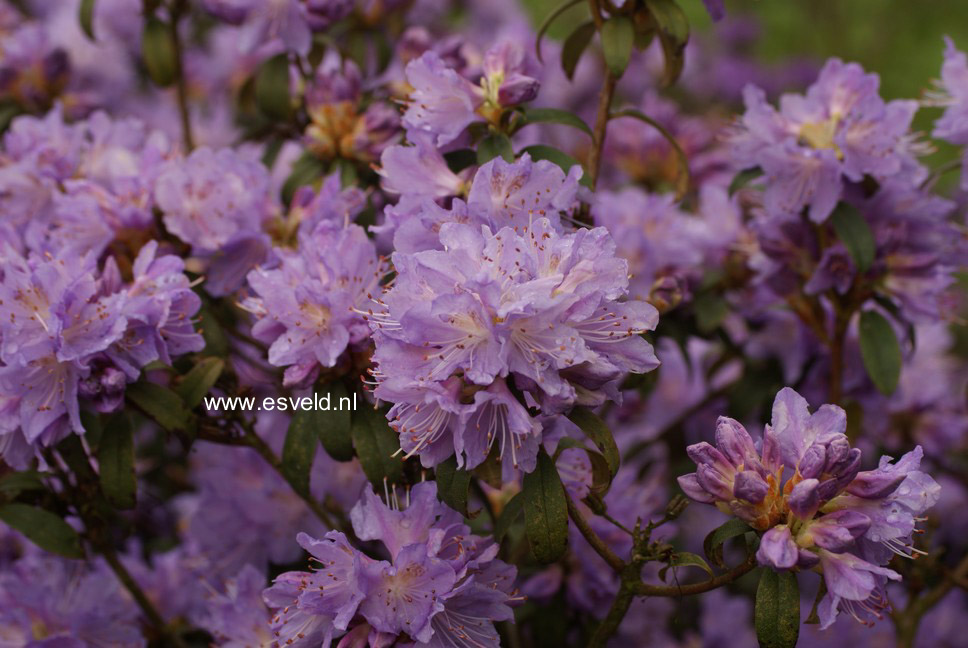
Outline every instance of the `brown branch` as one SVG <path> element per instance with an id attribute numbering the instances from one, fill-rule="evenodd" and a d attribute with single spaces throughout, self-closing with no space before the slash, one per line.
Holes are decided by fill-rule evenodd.
<path id="1" fill-rule="evenodd" d="M 579 531 L 592 548 L 599 554 L 612 569 L 618 573 L 622 573 L 626 566 L 625 562 L 616 554 L 612 551 L 590 526 L 569 495 L 565 493 L 566 500 L 569 516 L 575 524 Z"/>
<path id="2" fill-rule="evenodd" d="M 642 596 L 671 597 L 686 596 L 704 593 L 731 583 L 752 570 L 757 564 L 754 555 L 749 555 L 746 561 L 722 574 L 704 582 L 682 585 L 657 585 L 641 582 L 637 582 L 630 585 L 635 595 Z"/>

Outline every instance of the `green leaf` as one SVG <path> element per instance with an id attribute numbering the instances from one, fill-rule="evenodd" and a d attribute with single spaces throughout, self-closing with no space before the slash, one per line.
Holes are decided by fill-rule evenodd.
<path id="1" fill-rule="evenodd" d="M 42 479 L 43 475 L 35 470 L 27 470 L 25 471 L 9 473 L 0 478 L 0 492 L 11 498 L 15 498 L 22 492 L 27 491 L 44 490 L 46 487 Z"/>
<path id="2" fill-rule="evenodd" d="M 753 167 L 742 171 L 737 174 L 729 185 L 728 192 L 729 196 L 731 197 L 738 191 L 756 179 L 763 175 L 763 170 L 759 167 Z"/>
<path id="3" fill-rule="evenodd" d="M 193 415 L 187 408 L 183 400 L 174 391 L 155 383 L 140 381 L 126 387 L 125 398 L 152 419 L 168 432 L 183 433 L 192 431 L 193 425 Z"/>
<path id="4" fill-rule="evenodd" d="M 519 492 L 510 499 L 505 505 L 494 527 L 494 537 L 496 541 L 500 543 L 516 520 L 522 514 L 524 507 L 524 494 Z"/>
<path id="5" fill-rule="evenodd" d="M 722 322 L 728 314 L 728 306 L 724 298 L 720 295 L 710 292 L 705 292 L 698 295 L 694 300 L 693 307 L 696 318 L 696 323 L 698 330 L 702 333 L 709 333 L 715 330 Z"/>
<path id="6" fill-rule="evenodd" d="M 391 483 L 401 482 L 403 474 L 403 462 L 395 456 L 399 450 L 398 436 L 389 426 L 383 412 L 365 404 L 362 408 L 356 411 L 352 418 L 352 436 L 353 444 L 365 474 L 372 484 L 382 489 L 385 477 Z"/>
<path id="7" fill-rule="evenodd" d="M 714 575 L 712 570 L 703 558 L 693 553 L 687 552 L 676 552 L 670 558 L 666 565 L 659 570 L 659 575 L 662 580 L 666 582 L 666 574 L 670 568 L 683 567 L 697 567 L 704 570 L 712 579 Z"/>
<path id="8" fill-rule="evenodd" d="M 665 86 L 672 85 L 679 77 L 684 65 L 684 51 L 689 38 L 689 26 L 687 17 L 674 0 L 645 0 L 656 26 L 665 61 L 664 73 L 662 81 Z"/>
<path id="9" fill-rule="evenodd" d="M 452 457 L 435 468 L 438 497 L 451 508 L 465 516 L 470 517 L 468 510 L 468 493 L 472 475 L 469 471 L 457 468 L 456 457 Z"/>
<path id="10" fill-rule="evenodd" d="M 593 22 L 589 21 L 577 27 L 566 39 L 563 44 L 561 52 L 561 66 L 567 78 L 572 80 L 577 65 L 596 32 L 595 26 Z"/>
<path id="11" fill-rule="evenodd" d="M 179 63 L 175 44 L 170 26 L 156 17 L 152 16 L 148 18 L 145 24 L 142 40 L 142 53 L 149 76 L 155 84 L 161 87 L 168 87 L 176 80 L 179 70 Z"/>
<path id="12" fill-rule="evenodd" d="M 888 396 L 895 391 L 899 380 L 902 362 L 901 349 L 893 327 L 879 312 L 868 310 L 861 313 L 859 326 L 861 354 L 866 371 L 879 391 Z"/>
<path id="13" fill-rule="evenodd" d="M 524 508 L 526 533 L 534 556 L 539 562 L 546 563 L 554 562 L 561 558 L 567 548 L 568 534 L 568 517 L 565 491 L 551 457 L 543 450 L 539 453 L 536 467 L 533 472 L 525 474 L 523 481 Z"/>
<path id="14" fill-rule="evenodd" d="M 201 404 L 205 396 L 216 382 L 224 369 L 224 362 L 221 358 L 209 357 L 201 360 L 184 376 L 175 391 L 182 399 L 188 408 L 193 409 Z"/>
<path id="15" fill-rule="evenodd" d="M 553 147 L 542 145 L 531 145 L 522 150 L 522 153 L 528 153 L 533 160 L 546 160 L 554 163 L 567 173 L 574 166 L 581 166 L 579 162 L 571 156 Z M 579 184 L 588 186 L 590 179 L 583 169 L 583 174 Z"/>
<path id="16" fill-rule="evenodd" d="M 535 49 L 538 60 L 543 63 L 543 59 L 541 45 L 544 34 L 557 18 L 570 8 L 585 1 L 583 0 L 564 0 L 564 2 L 554 9 L 544 20 L 538 27 L 535 45 Z"/>
<path id="17" fill-rule="evenodd" d="M 800 599 L 796 575 L 788 571 L 778 572 L 766 567 L 761 569 L 761 575 L 756 594 L 754 616 L 755 628 L 760 648 L 795 648 L 798 639 L 800 623 Z"/>
<path id="18" fill-rule="evenodd" d="M 307 152 L 301 156 L 292 164 L 290 174 L 284 183 L 281 192 L 283 201 L 288 205 L 291 201 L 296 190 L 301 186 L 307 185 L 311 184 L 322 177 L 325 173 L 326 169 L 322 162 L 311 153 Z"/>
<path id="19" fill-rule="evenodd" d="M 93 21 L 95 4 L 95 0 L 81 0 L 79 7 L 79 23 L 83 31 L 89 40 L 95 41 L 95 37 L 93 29 Z"/>
<path id="20" fill-rule="evenodd" d="M 591 136 L 593 132 L 582 119 L 570 111 L 551 108 L 535 108 L 525 110 L 522 126 L 537 123 L 553 123 L 567 125 L 582 131 Z"/>
<path id="21" fill-rule="evenodd" d="M 225 332 L 212 311 L 207 305 L 203 305 L 199 312 L 199 330 L 205 342 L 205 347 L 206 353 L 210 353 L 217 356 L 224 356 L 228 355 L 229 349 L 229 342 Z"/>
<path id="22" fill-rule="evenodd" d="M 55 514 L 40 508 L 20 503 L 10 503 L 0 507 L 0 520 L 21 533 L 44 550 L 69 558 L 83 558 L 83 552 L 78 534 L 72 527 Z"/>
<path id="23" fill-rule="evenodd" d="M 605 61 L 611 75 L 617 79 L 622 77 L 629 62 L 634 45 L 635 36 L 633 23 L 629 18 L 620 15 L 611 17 L 603 24 L 601 32 L 601 40 Z"/>
<path id="24" fill-rule="evenodd" d="M 457 173 L 477 163 L 477 154 L 473 149 L 463 148 L 443 154 L 445 160 L 450 171 Z"/>
<path id="25" fill-rule="evenodd" d="M 732 538 L 740 536 L 751 530 L 748 524 L 738 519 L 733 518 L 709 533 L 704 540 L 703 545 L 704 552 L 707 558 L 715 565 L 721 568 L 726 567 L 723 561 L 723 546 L 726 541 Z"/>
<path id="26" fill-rule="evenodd" d="M 843 242 L 860 273 L 866 272 L 871 266 L 875 258 L 876 250 L 876 245 L 873 234 L 868 224 L 857 208 L 841 201 L 834 210 L 831 216 L 831 221 L 838 237 Z"/>
<path id="27" fill-rule="evenodd" d="M 604 421 L 588 408 L 582 407 L 576 407 L 568 416 L 596 446 L 606 460 L 610 474 L 613 478 L 620 467 L 620 454 L 611 431 Z"/>
<path id="28" fill-rule="evenodd" d="M 137 485 L 135 469 L 135 456 L 132 421 L 130 412 L 123 410 L 111 416 L 103 430 L 97 452 L 100 486 L 105 497 L 112 506 L 119 509 L 133 509 L 136 502 Z"/>
<path id="29" fill-rule="evenodd" d="M 338 461 L 344 462 L 352 460 L 354 456 L 354 450 L 352 438 L 352 404 L 355 403 L 356 395 L 350 395 L 342 382 L 337 381 L 325 386 L 317 388 L 317 393 L 329 403 L 329 409 L 313 411 L 318 438 L 329 456 Z M 349 405 L 344 409 L 343 404 Z"/>
<path id="30" fill-rule="evenodd" d="M 310 473 L 317 448 L 318 438 L 314 418 L 315 411 L 307 409 L 299 409 L 292 417 L 285 440 L 281 460 L 281 472 L 296 492 L 304 495 L 309 493 L 310 483 Z"/>
<path id="31" fill-rule="evenodd" d="M 269 118 L 281 121 L 288 121 L 291 113 L 290 92 L 289 61 L 287 53 L 280 53 L 270 58 L 261 65 L 255 77 L 255 94 L 258 107 Z"/>
<path id="32" fill-rule="evenodd" d="M 492 133 L 485 138 L 478 144 L 477 155 L 477 161 L 478 165 L 482 165 L 499 156 L 508 162 L 514 161 L 514 153 L 512 145 L 509 138 L 504 133 Z"/>

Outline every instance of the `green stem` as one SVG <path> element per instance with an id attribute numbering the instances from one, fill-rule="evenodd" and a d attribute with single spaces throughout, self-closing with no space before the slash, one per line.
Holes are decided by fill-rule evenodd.
<path id="1" fill-rule="evenodd" d="M 731 583 L 744 575 L 756 567 L 756 561 L 754 556 L 750 555 L 745 562 L 707 581 L 692 584 L 680 585 L 657 585 L 640 582 L 631 584 L 634 594 L 642 596 L 675 597 L 692 595 L 704 593 Z"/>
<path id="2" fill-rule="evenodd" d="M 174 46 L 176 73 L 176 96 L 181 125 L 184 146 L 189 153 L 194 147 L 194 142 L 188 102 L 188 94 L 183 65 L 182 45 L 178 29 L 179 22 L 186 9 L 185 0 L 175 0 L 171 6 L 170 15 L 170 25 L 172 42 Z"/>
<path id="3" fill-rule="evenodd" d="M 589 648 L 604 648 L 609 640 L 615 633 L 627 613 L 634 598 L 634 593 L 629 587 L 627 581 L 623 579 L 619 592 L 612 604 L 606 617 L 595 631 L 589 643 Z"/>
<path id="4" fill-rule="evenodd" d="M 598 536 L 588 523 L 569 495 L 565 494 L 568 512 L 570 517 L 582 535 L 589 544 L 605 561 L 614 570 L 618 573 L 622 573 L 626 566 L 625 562 L 607 546 L 603 540 Z"/>

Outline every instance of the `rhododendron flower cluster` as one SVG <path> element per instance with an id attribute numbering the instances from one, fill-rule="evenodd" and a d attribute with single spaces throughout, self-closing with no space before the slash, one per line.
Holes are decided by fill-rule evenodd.
<path id="1" fill-rule="evenodd" d="M 804 646 L 961 646 L 968 577 L 968 401 L 968 300 L 968 9 L 950 0 L 928 13 L 914 3 L 729 3 L 722 0 L 593 0 L 555 4 L 537 0 L 0 0 L 0 643 L 4 648 L 171 647 L 180 648 L 460 648 Z"/>

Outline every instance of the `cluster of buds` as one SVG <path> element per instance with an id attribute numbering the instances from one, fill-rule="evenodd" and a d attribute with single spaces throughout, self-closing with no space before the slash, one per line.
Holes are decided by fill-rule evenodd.
<path id="1" fill-rule="evenodd" d="M 920 515 L 937 501 L 940 487 L 930 476 L 918 470 L 923 452 L 919 446 L 895 463 L 883 456 L 876 470 L 861 471 L 861 450 L 850 447 L 846 432 L 846 414 L 839 406 L 824 405 L 811 415 L 806 400 L 788 387 L 775 397 L 771 424 L 766 426 L 759 448 L 740 422 L 721 416 L 716 429 L 716 447 L 704 442 L 690 446 L 686 452 L 697 465 L 697 472 L 678 478 L 682 489 L 694 500 L 712 505 L 747 522 L 751 527 L 763 533 L 756 557 L 760 564 L 779 570 L 815 568 L 823 573 L 828 592 L 818 610 L 824 628 L 833 622 L 839 609 L 844 609 L 864 623 L 871 616 L 878 617 L 887 600 L 882 591 L 887 579 L 900 580 L 899 574 L 882 566 L 895 554 L 911 557 L 921 552 L 910 542 Z"/>

